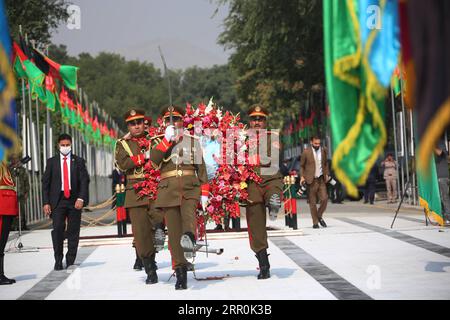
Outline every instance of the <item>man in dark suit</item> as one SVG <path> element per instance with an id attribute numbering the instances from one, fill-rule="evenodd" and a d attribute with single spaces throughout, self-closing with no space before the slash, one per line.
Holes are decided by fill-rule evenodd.
<path id="1" fill-rule="evenodd" d="M 67 219 L 67 228 L 68 250 L 66 257 L 66 268 L 74 264 L 78 248 L 81 218 L 81 209 L 88 204 L 88 194 L 89 178 L 84 159 L 81 158 L 71 153 L 72 137 L 67 134 L 61 134 L 58 139 L 59 151 L 58 155 L 48 159 L 44 175 L 42 179 L 43 187 L 43 193 L 44 213 L 52 218 L 53 222 L 52 239 L 54 249 L 55 263 L 54 270 L 62 270 L 63 248 L 65 225 Z"/>
<path id="2" fill-rule="evenodd" d="M 304 184 L 306 182 L 309 204 L 313 223 L 313 228 L 319 228 L 319 222 L 322 227 L 328 227 L 322 217 L 327 205 L 328 197 L 326 184 L 329 179 L 329 170 L 327 162 L 327 152 L 326 148 L 321 147 L 321 139 L 317 136 L 313 136 L 311 139 L 311 147 L 304 150 L 301 156 L 300 164 L 301 168 L 301 177 L 300 184 Z M 318 210 L 316 204 L 317 202 L 317 197 L 321 203 Z"/>

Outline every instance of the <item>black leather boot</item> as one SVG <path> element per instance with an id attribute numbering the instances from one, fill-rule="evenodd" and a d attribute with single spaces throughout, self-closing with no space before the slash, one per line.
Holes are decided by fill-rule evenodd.
<path id="1" fill-rule="evenodd" d="M 63 256 L 55 255 L 55 259 L 54 270 L 58 271 L 63 270 L 63 266 L 62 259 L 63 261 Z"/>
<path id="2" fill-rule="evenodd" d="M 238 216 L 237 218 L 233 218 L 232 221 L 232 227 L 234 230 L 239 231 L 241 228 L 240 222 L 240 218 Z"/>
<path id="3" fill-rule="evenodd" d="M 187 289 L 187 268 L 186 266 L 182 266 L 180 267 L 176 267 L 175 270 L 176 276 L 177 282 L 176 280 L 175 288 L 176 290 L 180 290 Z"/>
<path id="4" fill-rule="evenodd" d="M 158 283 L 158 277 L 156 272 L 157 268 L 155 260 L 155 254 L 152 254 L 151 256 L 147 258 L 142 258 L 143 262 L 146 274 L 147 274 L 146 284 L 153 284 Z"/>
<path id="5" fill-rule="evenodd" d="M 298 229 L 298 225 L 297 214 L 293 214 L 291 218 L 291 225 L 290 227 L 294 229 L 292 230 L 296 230 Z"/>
<path id="6" fill-rule="evenodd" d="M 118 237 L 122 237 L 123 236 L 122 229 L 122 223 L 121 221 L 117 221 Z"/>
<path id="7" fill-rule="evenodd" d="M 133 268 L 134 270 L 141 271 L 143 269 L 143 265 L 142 261 L 137 252 L 137 249 L 135 249 L 136 253 L 136 258 Z"/>
<path id="8" fill-rule="evenodd" d="M 256 256 L 259 262 L 259 267 L 260 271 L 257 277 L 259 279 L 266 279 L 270 278 L 270 266 L 267 251 L 268 250 L 264 249 L 256 253 Z"/>
<path id="9" fill-rule="evenodd" d="M 15 283 L 16 282 L 14 279 L 10 279 L 5 276 L 4 273 L 4 256 L 1 256 L 0 259 L 0 285 L 10 285 Z"/>

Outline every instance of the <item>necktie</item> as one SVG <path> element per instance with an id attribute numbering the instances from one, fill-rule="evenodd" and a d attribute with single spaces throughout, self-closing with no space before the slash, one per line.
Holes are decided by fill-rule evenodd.
<path id="1" fill-rule="evenodd" d="M 68 171 L 67 157 L 65 155 L 63 159 L 64 160 L 63 167 L 64 190 L 64 195 L 66 199 L 70 198 L 69 180 Z"/>

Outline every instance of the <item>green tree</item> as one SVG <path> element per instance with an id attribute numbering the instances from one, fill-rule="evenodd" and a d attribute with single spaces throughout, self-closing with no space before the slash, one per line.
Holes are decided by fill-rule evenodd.
<path id="1" fill-rule="evenodd" d="M 182 101 L 197 104 L 201 102 L 207 103 L 212 96 L 214 100 L 214 102 L 228 110 L 235 112 L 239 112 L 239 108 L 237 105 L 237 98 L 235 88 L 235 84 L 236 78 L 229 65 L 216 65 L 210 68 L 206 68 L 192 67 L 187 69 L 183 72 L 180 87 L 180 98 Z"/>
<path id="2" fill-rule="evenodd" d="M 321 1 L 317 0 L 310 1 L 306 0 L 277 1 L 265 0 L 217 0 L 219 5 L 228 4 L 230 11 L 224 22 L 225 30 L 219 37 L 219 42 L 227 49 L 233 50 L 230 60 L 230 64 L 237 76 L 236 86 L 239 106 L 245 110 L 255 103 L 261 103 L 269 107 L 272 111 L 271 126 L 280 127 L 283 119 L 304 106 L 309 91 L 314 87 L 323 87 L 324 78 L 323 69 L 322 7 Z"/>
<path id="3" fill-rule="evenodd" d="M 23 32 L 28 34 L 28 38 L 36 41 L 42 44 L 48 44 L 50 40 L 52 30 L 57 28 L 60 22 L 67 20 L 68 16 L 67 9 L 68 3 L 64 0 L 29 0 L 25 1 L 15 0 L 5 0 L 5 5 L 7 13 L 10 30 L 13 38 L 17 39 L 19 34 L 19 27 L 21 24 Z"/>

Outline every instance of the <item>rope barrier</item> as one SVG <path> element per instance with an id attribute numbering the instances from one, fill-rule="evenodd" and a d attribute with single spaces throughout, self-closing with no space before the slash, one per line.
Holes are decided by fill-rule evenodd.
<path id="1" fill-rule="evenodd" d="M 116 205 L 100 217 L 95 219 L 96 218 L 89 217 L 87 211 L 93 211 L 101 209 L 111 205 L 114 201 L 116 197 L 116 192 L 110 198 L 101 203 L 91 206 L 87 206 L 83 208 L 82 217 L 81 221 L 87 223 L 87 226 L 82 226 L 82 228 L 92 227 L 100 225 L 103 226 L 110 226 L 116 224 L 116 219 L 109 223 L 102 223 L 101 221 L 110 216 L 113 215 L 116 209 Z M 44 229 L 52 225 L 52 221 L 48 221 L 48 222 L 33 229 L 36 230 Z"/>
<path id="2" fill-rule="evenodd" d="M 116 197 L 116 193 L 114 193 L 110 198 L 106 200 L 102 203 L 92 206 L 87 206 L 83 208 L 83 210 L 87 210 L 92 211 L 99 209 L 102 209 L 113 203 Z"/>

